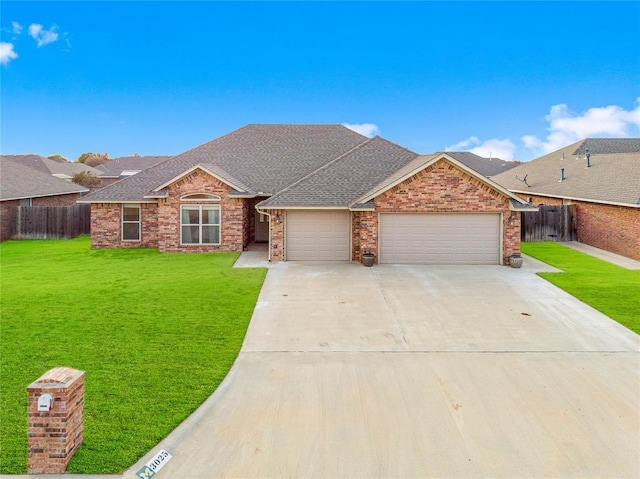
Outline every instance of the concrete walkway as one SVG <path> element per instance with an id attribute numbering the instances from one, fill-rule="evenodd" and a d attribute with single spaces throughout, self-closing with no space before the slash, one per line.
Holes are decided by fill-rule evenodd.
<path id="1" fill-rule="evenodd" d="M 640 337 L 533 274 L 541 265 L 526 260 L 524 268 L 432 266 L 376 266 L 370 269 L 354 263 L 282 263 L 271 265 L 241 352 L 224 383 L 196 412 L 123 476 L 130 479 L 162 447 L 174 456 L 155 478 L 403 477 L 640 477 Z"/>
<path id="2" fill-rule="evenodd" d="M 576 250 L 590 255 L 603 260 L 630 270 L 640 270 L 640 262 L 614 253 L 575 241 L 562 243 L 562 244 Z"/>

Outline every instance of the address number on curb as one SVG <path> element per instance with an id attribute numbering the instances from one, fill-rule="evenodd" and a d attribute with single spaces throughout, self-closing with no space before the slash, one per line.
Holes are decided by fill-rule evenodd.
<path id="1" fill-rule="evenodd" d="M 148 462 L 145 465 L 141 470 L 136 473 L 136 476 L 142 479 L 147 479 L 152 478 L 172 457 L 165 449 L 161 450 Z"/>

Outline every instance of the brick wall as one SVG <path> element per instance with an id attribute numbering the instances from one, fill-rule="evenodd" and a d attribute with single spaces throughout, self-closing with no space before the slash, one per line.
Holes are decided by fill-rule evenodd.
<path id="1" fill-rule="evenodd" d="M 248 210 L 245 199 L 229 198 L 230 186 L 198 169 L 169 186 L 169 194 L 168 198 L 160 202 L 158 208 L 158 247 L 160 251 L 187 252 L 242 251 L 246 241 L 246 236 L 243 230 L 245 225 L 248 225 Z M 203 194 L 203 193 L 216 195 L 222 198 L 219 203 L 221 210 L 221 245 L 180 245 L 180 209 L 182 204 L 199 204 L 195 202 L 185 202 L 180 200 L 181 196 L 192 194 Z"/>
<path id="2" fill-rule="evenodd" d="M 509 211 L 509 199 L 489 186 L 445 161 L 441 160 L 375 198 L 376 213 L 394 212 L 441 213 L 503 213 L 503 264 L 508 264 L 508 256 L 520 252 L 520 213 Z M 359 236 L 360 240 L 358 251 L 372 250 L 378 258 L 377 231 L 377 214 L 367 213 L 360 216 Z"/>
<path id="3" fill-rule="evenodd" d="M 610 205 L 572 200 L 571 204 L 576 207 L 576 227 L 577 241 L 636 260 L 640 260 L 640 208 Z M 526 199 L 531 198 L 534 205 L 544 204 L 549 205 L 563 205 L 563 200 L 559 198 L 519 194 Z"/>
<path id="4" fill-rule="evenodd" d="M 116 203 L 93 203 L 91 206 L 91 248 L 125 248 L 158 247 L 158 205 L 154 203 L 141 203 L 141 230 L 140 241 L 123 241 L 121 230 L 122 204 Z"/>
<path id="5" fill-rule="evenodd" d="M 71 193 L 73 194 L 60 195 L 35 198 L 32 199 L 32 206 L 65 206 L 74 205 L 80 197 L 79 193 Z"/>
<path id="6" fill-rule="evenodd" d="M 68 463 L 83 441 L 84 378 L 85 373 L 71 368 L 62 367 L 50 370 L 33 383 L 27 387 L 28 399 L 28 462 L 27 466 L 29 474 L 64 474 Z M 38 399 L 44 394 L 51 394 L 53 398 L 53 406 L 51 410 L 45 411 L 38 411 Z"/>
<path id="7" fill-rule="evenodd" d="M 285 258 L 285 214 L 284 210 L 270 210 L 271 218 L 271 261 L 283 261 Z"/>
<path id="8" fill-rule="evenodd" d="M 378 212 L 367 211 L 365 212 L 356 212 L 352 213 L 352 232 L 352 260 L 360 262 L 362 259 L 362 254 L 371 252 L 376 254 L 376 262 L 378 253 L 377 243 L 378 235 Z"/>

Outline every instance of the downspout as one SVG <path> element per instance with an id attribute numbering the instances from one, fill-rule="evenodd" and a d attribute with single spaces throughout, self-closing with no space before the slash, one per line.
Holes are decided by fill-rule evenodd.
<path id="1" fill-rule="evenodd" d="M 259 214 L 266 215 L 269 219 L 269 223 L 268 244 L 268 262 L 271 262 L 271 224 L 272 226 L 271 219 L 271 214 L 268 213 L 263 210 L 261 210 L 256 206 L 256 210 Z"/>

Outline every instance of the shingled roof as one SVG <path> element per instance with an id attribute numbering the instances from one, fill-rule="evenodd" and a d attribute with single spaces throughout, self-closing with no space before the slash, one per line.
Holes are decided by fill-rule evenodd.
<path id="1" fill-rule="evenodd" d="M 150 196 L 161 186 L 197 165 L 204 165 L 210 169 L 227 173 L 230 177 L 240 179 L 247 190 L 242 193 L 257 195 L 270 195 L 280 191 L 369 139 L 341 125 L 269 125 L 251 124 L 211 141 L 86 196 L 82 201 L 97 202 L 149 201 L 146 197 Z"/>
<path id="2" fill-rule="evenodd" d="M 589 138 L 573 144 L 516 167 L 492 178 L 493 180 L 512 191 L 532 196 L 536 195 L 629 206 L 640 207 L 640 138 L 624 139 L 603 139 Z M 590 155 L 588 168 L 585 154 L 588 148 Z M 564 168 L 564 180 L 561 181 L 561 168 Z"/>
<path id="3" fill-rule="evenodd" d="M 7 161 L 16 162 L 31 169 L 52 175 L 61 178 L 71 179 L 75 173 L 88 172 L 98 175 L 100 171 L 87 165 L 81 163 L 64 161 L 57 161 L 34 154 L 27 154 L 25 155 L 2 155 L 2 161 Z"/>
<path id="4" fill-rule="evenodd" d="M 468 167 L 487 177 L 492 177 L 517 166 L 521 162 L 513 161 L 507 161 L 497 158 L 488 158 L 482 157 L 471 152 L 446 152 L 447 154 Z"/>
<path id="5" fill-rule="evenodd" d="M 270 198 L 260 203 L 259 207 L 269 208 L 324 207 L 339 207 L 346 208 L 374 186 L 414 159 L 418 154 L 396 145 L 380 137 L 370 139 Z"/>
<path id="6" fill-rule="evenodd" d="M 103 178 L 118 178 L 124 175 L 128 176 L 127 171 L 129 175 L 139 172 L 156 165 L 171 158 L 171 156 L 166 155 L 164 156 L 137 156 L 119 157 L 111 159 L 105 163 L 99 165 L 95 168 L 101 172 L 96 175 Z"/>
<path id="7" fill-rule="evenodd" d="M 35 170 L 18 162 L 4 160 L 0 162 L 0 201 L 4 201 L 28 198 L 54 196 L 75 193 L 80 193 L 89 191 L 88 189 L 74 183 L 54 177 L 51 174 Z"/>

